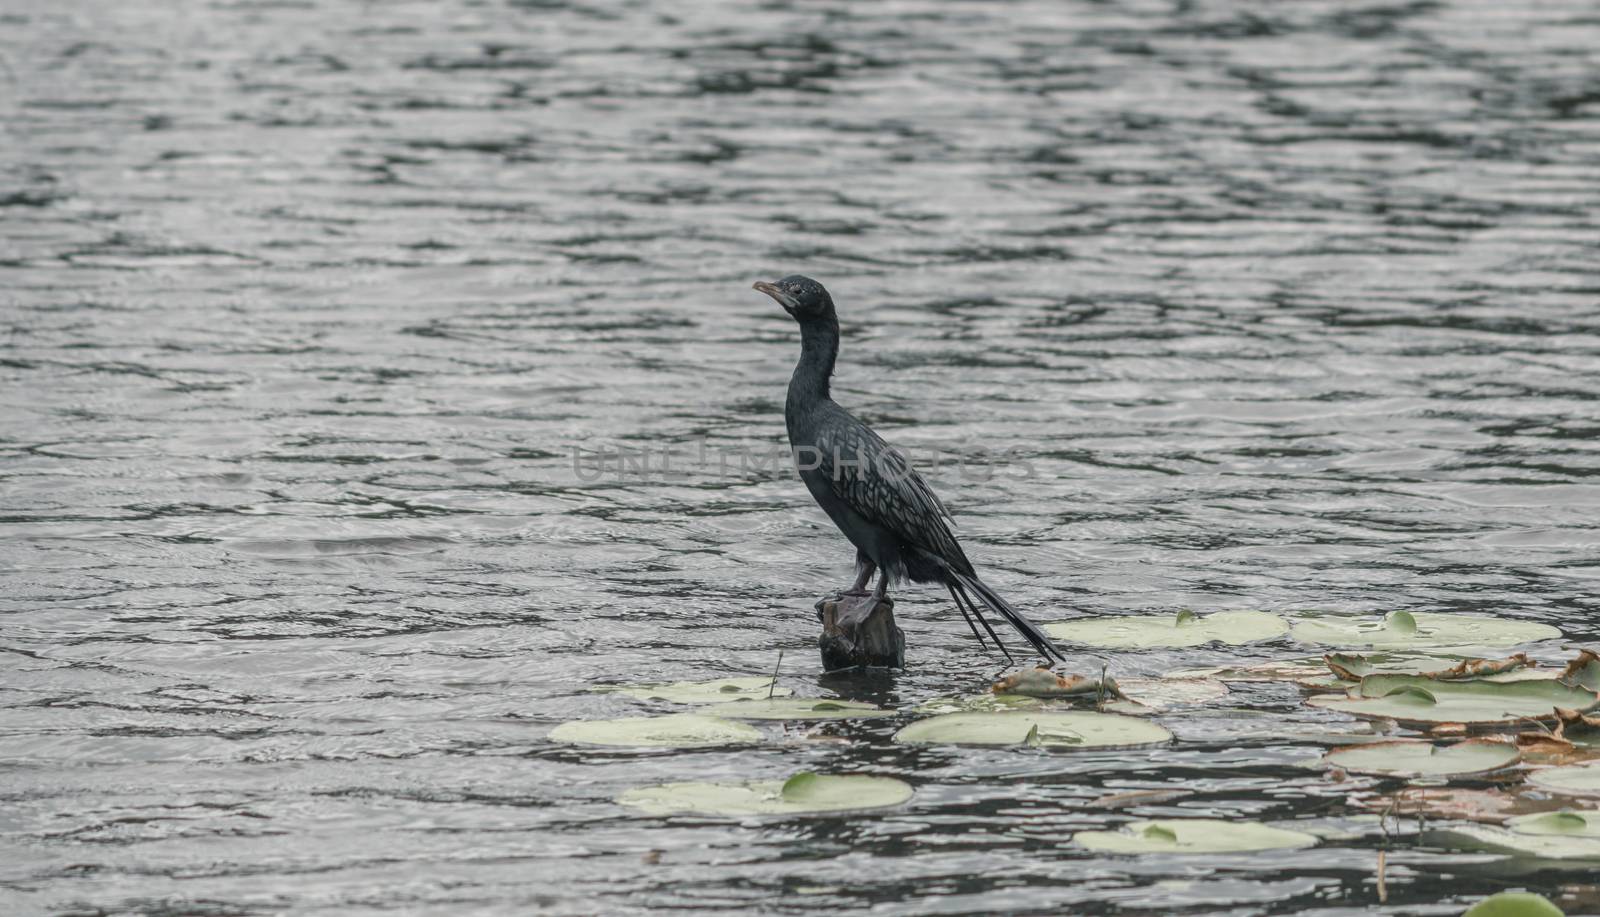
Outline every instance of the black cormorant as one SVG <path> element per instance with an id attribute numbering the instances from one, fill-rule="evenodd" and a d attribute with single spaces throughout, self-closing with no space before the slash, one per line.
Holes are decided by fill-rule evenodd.
<path id="1" fill-rule="evenodd" d="M 971 598 L 974 593 L 986 608 L 1005 618 L 1046 659 L 1065 659 L 1049 637 L 979 579 L 948 525 L 949 513 L 922 477 L 872 429 L 830 399 L 830 382 L 841 338 L 833 301 L 821 283 L 793 274 L 774 283 L 758 282 L 753 288 L 772 297 L 799 323 L 803 348 L 788 388 L 785 412 L 788 434 L 799 475 L 817 502 L 857 549 L 857 580 L 849 593 L 862 595 L 875 570 L 879 575 L 873 594 L 882 600 L 891 582 L 938 582 L 944 584 L 981 644 L 974 616 L 1005 653 L 995 632 Z"/>

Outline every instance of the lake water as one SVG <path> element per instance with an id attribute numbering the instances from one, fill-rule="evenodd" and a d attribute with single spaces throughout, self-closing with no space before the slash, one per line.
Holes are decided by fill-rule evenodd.
<path id="1" fill-rule="evenodd" d="M 893 746 L 894 721 L 780 728 L 755 749 L 648 753 L 582 750 L 545 741 L 555 723 L 662 709 L 586 690 L 594 682 L 704 679 L 771 672 L 799 693 L 909 704 L 983 689 L 1003 664 L 978 648 L 941 590 L 900 592 L 908 671 L 845 681 L 819 679 L 813 599 L 848 582 L 852 553 L 791 473 L 739 462 L 783 444 L 782 402 L 798 334 L 751 282 L 802 271 L 830 286 L 846 330 L 835 396 L 903 447 L 960 458 L 930 472 L 984 578 L 1038 620 L 1178 609 L 1485 612 L 1560 625 L 1575 644 L 1600 639 L 1600 182 L 1600 17 L 1590 2 L 1051 2 L 250 2 L 13 2 L 0 15 L 0 568 L 0 900 L 15 914 L 729 913 L 1338 915 L 1450 913 L 1507 886 L 1543 889 L 1572 913 L 1600 913 L 1600 886 L 1588 869 L 1537 868 L 1418 841 L 1411 820 L 1385 833 L 1346 802 L 1374 780 L 1328 781 L 1317 737 L 1359 728 L 1280 685 L 1238 685 L 1229 700 L 1161 719 L 1180 739 L 1165 749 L 1076 754 Z M 918 787 L 911 804 L 886 813 L 763 821 L 641 817 L 611 802 L 633 785 L 684 779 L 770 779 L 806 769 L 899 776 Z M 1074 831 L 1184 815 L 1262 819 L 1325 834 L 1319 848 L 1262 856 L 1125 858 L 1073 847 Z M 1239 649 L 1086 654 L 1067 668 L 1125 676 L 1307 651 L 1282 641 Z M 1109 791 L 1169 786 L 1194 795 L 1128 811 L 1084 806 Z M 650 450 L 652 474 L 583 464 L 623 450 Z"/>

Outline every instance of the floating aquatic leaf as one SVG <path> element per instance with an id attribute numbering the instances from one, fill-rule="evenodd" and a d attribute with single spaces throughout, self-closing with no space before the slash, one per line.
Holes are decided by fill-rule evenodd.
<path id="1" fill-rule="evenodd" d="M 1553 721 L 1556 706 L 1587 710 L 1600 704 L 1600 696 L 1581 688 L 1574 688 L 1549 679 L 1500 683 L 1483 681 L 1440 682 L 1419 675 L 1367 675 L 1344 696 L 1324 695 L 1308 699 L 1309 704 L 1364 717 L 1393 719 L 1408 726 L 1433 727 L 1442 724 L 1460 724 L 1463 728 L 1515 724 L 1531 720 Z"/>
<path id="2" fill-rule="evenodd" d="M 1594 691 L 1600 691 L 1600 654 L 1584 648 L 1578 655 L 1562 672 L 1559 677 L 1565 683 L 1584 687 Z"/>
<path id="3" fill-rule="evenodd" d="M 1122 648 L 1186 647 L 1215 642 L 1237 645 L 1275 638 L 1290 632 L 1287 623 L 1276 615 L 1258 611 L 1224 611 L 1202 616 L 1187 611 L 1174 616 L 1130 616 L 1097 618 L 1044 624 L 1045 631 L 1057 639 L 1086 645 Z"/>
<path id="4" fill-rule="evenodd" d="M 1341 680 L 1355 682 L 1368 675 L 1377 673 L 1379 669 L 1368 661 L 1365 657 L 1358 655 L 1336 654 L 1325 654 L 1323 660 L 1329 670 Z"/>
<path id="5" fill-rule="evenodd" d="M 1315 845 L 1318 839 L 1311 834 L 1273 827 L 1253 822 L 1212 819 L 1175 819 L 1171 820 L 1133 822 L 1116 831 L 1085 831 L 1077 833 L 1073 839 L 1077 844 L 1096 851 L 1118 853 L 1168 853 L 1213 854 L 1301 848 Z"/>
<path id="6" fill-rule="evenodd" d="M 1344 690 L 1347 686 L 1331 674 L 1321 657 L 1305 657 L 1238 666 L 1226 666 L 1172 671 L 1165 674 L 1162 678 L 1178 680 L 1211 679 L 1223 682 L 1249 683 L 1254 682 L 1290 682 L 1315 690 Z"/>
<path id="7" fill-rule="evenodd" d="M 1460 680 L 1476 678 L 1491 678 L 1507 675 L 1518 671 L 1537 667 L 1538 663 L 1532 660 L 1525 653 L 1518 653 L 1505 658 L 1497 659 L 1472 658 L 1463 660 L 1447 669 L 1421 673 L 1426 677 L 1438 680 Z"/>
<path id="8" fill-rule="evenodd" d="M 1565 917 L 1564 912 L 1542 896 L 1534 893 L 1520 892 L 1504 892 L 1492 896 L 1474 905 L 1465 912 L 1461 917 Z"/>
<path id="9" fill-rule="evenodd" d="M 1433 777 L 1485 773 L 1509 767 L 1518 761 L 1520 751 L 1512 742 L 1491 739 L 1471 739 L 1450 745 L 1435 745 L 1429 742 L 1411 740 L 1389 741 L 1349 746 L 1329 751 L 1324 758 L 1325 762 L 1351 772 L 1406 777 Z"/>
<path id="10" fill-rule="evenodd" d="M 792 689 L 774 686 L 770 675 L 744 678 L 725 679 L 701 682 L 679 682 L 666 684 L 614 685 L 599 685 L 591 687 L 592 692 L 617 693 L 645 700 L 658 700 L 688 704 L 701 704 L 727 702 L 740 698 L 766 698 L 770 690 L 773 697 L 787 696 L 793 694 Z"/>
<path id="11" fill-rule="evenodd" d="M 1577 710 L 1559 708 L 1555 711 L 1558 721 L 1554 737 L 1573 745 L 1587 748 L 1600 747 L 1600 715 L 1591 716 Z"/>
<path id="12" fill-rule="evenodd" d="M 825 775 L 803 772 L 783 781 L 768 781 L 749 783 L 709 783 L 691 782 L 671 783 L 633 789 L 618 797 L 618 802 L 654 815 L 689 813 L 712 815 L 761 815 L 800 814 L 881 808 L 899 805 L 910 799 L 914 792 L 910 785 L 892 778 L 851 775 Z"/>
<path id="13" fill-rule="evenodd" d="M 1074 674 L 1060 675 L 1043 666 L 1011 674 L 995 682 L 990 690 L 997 695 L 1005 694 L 1041 698 L 1096 696 L 1120 696 L 1115 681 Z"/>
<path id="14" fill-rule="evenodd" d="M 1555 812 L 1518 816 L 1507 823 L 1510 828 L 1520 833 L 1592 838 L 1600 841 L 1600 810 L 1563 810 Z"/>
<path id="15" fill-rule="evenodd" d="M 1172 707 L 1205 704 L 1227 697 L 1230 692 L 1221 681 L 1211 679 L 1128 678 L 1118 681 L 1116 685 L 1124 699 L 1146 709 L 1142 712 L 1166 709 Z M 1122 709 L 1114 703 L 1108 709 Z"/>
<path id="16" fill-rule="evenodd" d="M 1294 622 L 1292 634 L 1297 641 L 1338 646 L 1368 647 L 1393 649 L 1424 648 L 1432 649 L 1509 646 L 1560 637 L 1560 630 L 1545 624 L 1499 618 L 1456 614 L 1396 611 L 1381 619 L 1340 616 L 1305 617 Z"/>
<path id="17" fill-rule="evenodd" d="M 1499 790 L 1465 789 L 1454 787 L 1408 786 L 1393 794 L 1360 797 L 1351 799 L 1355 804 L 1369 811 L 1400 816 L 1418 815 L 1437 820 L 1463 820 L 1485 822 L 1503 822 L 1521 811 L 1522 799 Z"/>
<path id="18" fill-rule="evenodd" d="M 962 697 L 939 697 L 931 699 L 917 706 L 914 712 L 925 715 L 932 715 L 965 712 L 991 712 L 1042 707 L 1044 702 L 1037 698 L 1012 694 L 1000 694 L 986 693 Z"/>
<path id="19" fill-rule="evenodd" d="M 1056 712 L 1023 710 L 997 713 L 962 713 L 946 714 L 915 722 L 900 730 L 895 736 L 895 741 L 905 743 L 996 745 L 1029 745 L 1054 748 L 1106 748 L 1161 744 L 1172 740 L 1172 734 L 1160 726 L 1139 718 L 1084 711 L 1064 711 Z"/>
<path id="20" fill-rule="evenodd" d="M 744 719 L 779 720 L 814 720 L 871 717 L 892 715 L 894 711 L 859 702 L 814 698 L 791 697 L 767 699 L 744 699 L 701 708 L 708 715 Z"/>
<path id="21" fill-rule="evenodd" d="M 1436 680 L 1461 680 L 1477 678 L 1493 680 L 1523 680 L 1529 677 L 1554 677 L 1525 671 L 1538 665 L 1522 653 L 1501 659 L 1485 659 L 1473 658 L 1461 659 L 1452 665 L 1446 665 L 1446 660 L 1431 656 L 1372 656 L 1332 653 L 1323 657 L 1329 669 L 1340 678 L 1347 681 L 1358 681 L 1363 677 L 1374 674 L 1413 674 Z M 1505 678 L 1515 673 L 1517 678 Z"/>
<path id="22" fill-rule="evenodd" d="M 1600 861 L 1600 812 L 1561 812 L 1519 816 L 1508 820 L 1504 827 L 1466 824 L 1446 826 L 1439 832 L 1459 844 L 1515 853 L 1540 859 Z"/>
<path id="23" fill-rule="evenodd" d="M 1578 746 L 1554 733 L 1530 730 L 1516 734 L 1513 739 L 1522 753 L 1525 761 L 1545 763 L 1565 763 L 1578 752 Z M 1561 712 L 1558 708 L 1557 715 Z"/>
<path id="24" fill-rule="evenodd" d="M 680 715 L 566 722 L 556 727 L 548 736 L 551 741 L 572 744 L 651 747 L 693 747 L 756 743 L 762 741 L 762 733 L 748 725 L 710 716 L 685 714 Z"/>
<path id="25" fill-rule="evenodd" d="M 1545 790 L 1566 795 L 1579 796 L 1600 796 L 1600 762 L 1589 764 L 1567 766 L 1543 769 L 1533 772 L 1528 779 L 1530 783 Z"/>

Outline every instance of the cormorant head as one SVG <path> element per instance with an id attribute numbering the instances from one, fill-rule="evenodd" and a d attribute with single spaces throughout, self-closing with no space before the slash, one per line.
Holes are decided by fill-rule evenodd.
<path id="1" fill-rule="evenodd" d="M 830 296 L 823 286 L 813 279 L 800 275 L 790 275 L 774 283 L 756 282 L 753 288 L 770 296 L 780 304 L 790 315 L 802 324 L 834 315 L 834 306 Z"/>

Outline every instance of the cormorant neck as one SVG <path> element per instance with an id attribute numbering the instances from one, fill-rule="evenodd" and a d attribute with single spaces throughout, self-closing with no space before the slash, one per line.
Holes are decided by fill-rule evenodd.
<path id="1" fill-rule="evenodd" d="M 823 318 L 801 323 L 802 337 L 801 355 L 791 379 L 789 390 L 790 401 L 808 402 L 826 400 L 830 397 L 830 378 L 834 369 L 839 346 L 840 332 L 836 316 L 828 315 Z"/>

